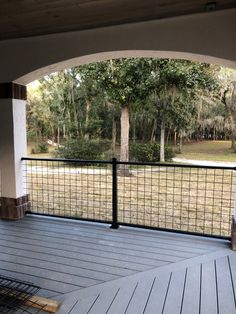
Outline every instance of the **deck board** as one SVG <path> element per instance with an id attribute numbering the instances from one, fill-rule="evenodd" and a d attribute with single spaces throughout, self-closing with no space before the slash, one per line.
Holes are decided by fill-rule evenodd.
<path id="1" fill-rule="evenodd" d="M 227 314 L 236 314 L 235 290 L 236 278 L 236 255 L 230 250 L 228 241 L 165 232 L 144 230 L 125 227 L 112 231 L 107 225 L 103 225 L 29 216 L 22 220 L 12 222 L 0 221 L 0 273 L 22 280 L 27 280 L 39 285 L 42 289 L 39 294 L 43 296 L 56 298 L 64 302 L 58 314 L 81 314 L 86 313 L 95 314 L 142 314 L 173 314 L 177 313 L 186 314 Z"/>
<path id="2" fill-rule="evenodd" d="M 185 288 L 183 297 L 183 301 L 181 314 L 190 314 L 188 313 L 195 314 L 199 314 L 200 293 L 200 277 L 201 267 L 202 266 L 198 265 L 196 266 L 187 268 L 186 279 Z"/>
<path id="3" fill-rule="evenodd" d="M 205 262 L 194 266 L 186 267 L 181 266 L 173 272 L 169 271 L 159 272 L 156 277 L 144 274 L 132 282 L 127 278 L 106 284 L 102 284 L 96 292 L 98 297 L 94 303 L 90 305 L 92 309 L 91 313 L 103 314 L 107 313 L 122 314 L 139 314 L 143 313 L 148 314 L 158 314 L 197 313 L 202 314 L 206 313 L 223 314 L 236 314 L 235 299 L 232 291 L 236 288 L 232 286 L 232 282 L 228 275 L 224 276 L 227 271 L 227 256 L 223 257 L 221 256 L 215 260 Z M 82 305 L 84 301 L 89 309 L 89 289 L 80 301 Z M 63 306 L 59 314 L 66 313 Z M 215 272 L 217 263 L 219 268 L 219 273 Z M 80 314 L 90 313 L 90 311 L 86 312 L 81 311 Z M 76 299 L 68 299 L 70 303 L 74 300 Z M 126 295 L 126 299 L 120 297 Z M 226 282 L 221 285 L 222 280 Z M 110 301 L 112 304 L 109 308 Z M 90 292 L 94 293 L 94 289 Z M 83 295 L 77 296 L 81 298 Z M 101 308 L 101 304 L 105 305 Z M 213 279 L 215 274 L 215 280 Z"/>
<path id="4" fill-rule="evenodd" d="M 34 222 L 33 228 L 29 222 L 20 224 L 16 222 L 10 224 L 8 228 L 12 226 L 15 230 L 23 232 L 27 231 L 27 232 L 51 236 L 54 235 L 54 238 L 65 239 L 73 240 L 88 243 L 98 243 L 98 239 L 97 237 L 99 234 L 99 241 L 103 241 L 104 246 L 108 245 L 112 242 L 117 244 L 118 246 L 123 245 L 131 247 L 137 245 L 139 246 L 142 245 L 146 248 L 153 250 L 153 248 L 165 249 L 172 249 L 173 252 L 179 252 L 201 253 L 209 250 L 209 247 L 198 247 L 198 245 L 192 246 L 194 245 L 189 246 L 184 243 L 181 243 L 174 239 L 170 240 L 162 238 L 156 237 L 154 242 L 147 239 L 140 239 L 139 236 L 134 237 L 134 238 L 129 235 L 124 234 L 124 232 L 120 233 L 119 230 L 107 233 L 95 232 L 94 231 L 90 232 L 84 228 L 79 229 L 75 228 L 70 229 L 68 228 L 61 228 L 60 224 L 53 226 L 46 226 L 42 223 Z M 118 234 L 113 233 L 117 232 Z"/>
<path id="5" fill-rule="evenodd" d="M 217 282 L 218 302 L 219 314 L 229 313 L 233 313 L 235 309 L 235 299 L 233 287 L 231 277 L 229 266 L 229 263 L 227 257 L 226 257 L 216 261 L 216 272 Z"/>

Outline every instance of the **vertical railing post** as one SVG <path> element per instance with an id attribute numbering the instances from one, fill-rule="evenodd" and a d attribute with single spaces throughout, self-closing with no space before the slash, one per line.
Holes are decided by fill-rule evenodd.
<path id="1" fill-rule="evenodd" d="M 112 221 L 111 228 L 113 229 L 117 229 L 119 228 L 118 221 L 118 205 L 117 188 L 117 160 L 118 159 L 114 158 L 112 160 Z"/>

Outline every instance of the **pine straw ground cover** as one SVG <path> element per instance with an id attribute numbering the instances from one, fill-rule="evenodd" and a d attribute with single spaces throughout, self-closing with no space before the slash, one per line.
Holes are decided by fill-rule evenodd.
<path id="1" fill-rule="evenodd" d="M 146 166 L 130 169 L 131 176 L 118 176 L 118 222 L 170 229 L 224 236 L 230 236 L 231 215 L 233 211 L 234 187 L 234 174 L 232 170 L 224 170 L 173 167 L 153 167 Z M 27 170 L 27 180 L 28 188 L 31 199 L 33 212 L 69 217 L 100 220 L 110 222 L 112 218 L 112 180 L 110 164 L 106 167 L 88 166 L 77 168 L 73 166 L 64 165 L 56 168 L 52 166 L 47 168 L 34 166 Z"/>

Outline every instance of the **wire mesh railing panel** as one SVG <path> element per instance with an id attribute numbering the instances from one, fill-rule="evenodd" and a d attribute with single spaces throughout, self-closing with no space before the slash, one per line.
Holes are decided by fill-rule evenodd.
<path id="1" fill-rule="evenodd" d="M 125 224 L 136 226 L 210 235 L 220 237 L 229 237 L 231 232 L 231 219 L 234 207 L 235 189 L 235 168 L 202 166 L 195 166 L 172 164 L 141 163 L 112 161 L 90 161 L 23 158 L 27 191 L 30 196 L 32 213 L 79 219 L 92 220 L 112 223 L 112 228 L 117 228 L 119 224 Z"/>
<path id="2" fill-rule="evenodd" d="M 94 220 L 111 222 L 112 218 L 112 183 L 111 168 L 110 164 L 90 162 L 69 161 L 65 162 L 60 160 L 42 160 L 32 159 L 30 160 L 24 160 L 25 178 L 27 190 L 30 196 L 31 206 L 31 212 L 41 214 L 45 214 L 55 216 L 77 218 L 89 220 Z"/>
<path id="3" fill-rule="evenodd" d="M 120 176 L 118 180 L 118 223 L 124 223 L 128 224 L 194 233 L 219 236 L 229 236 L 231 228 L 231 220 L 234 204 L 234 171 L 231 169 L 219 169 L 195 167 L 169 166 L 156 166 L 141 165 L 134 167 L 130 167 L 130 176 Z"/>

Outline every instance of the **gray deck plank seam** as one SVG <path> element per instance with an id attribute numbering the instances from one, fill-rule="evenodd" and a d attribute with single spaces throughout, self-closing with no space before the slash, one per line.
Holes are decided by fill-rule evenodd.
<path id="1" fill-rule="evenodd" d="M 53 262 L 47 259 L 48 260 L 43 260 L 43 259 L 25 256 L 20 256 L 15 254 L 5 253 L 6 252 L 2 253 L 0 251 L 0 260 L 4 261 L 8 261 L 8 256 L 17 258 L 14 261 L 10 260 L 9 262 L 15 263 L 18 264 L 22 263 L 25 265 L 29 265 L 19 261 L 23 260 L 27 261 L 28 264 L 28 260 L 31 261 L 42 262 L 45 266 L 47 262 L 50 267 L 41 267 L 46 269 L 50 269 L 52 265 L 59 266 L 57 267 L 63 266 L 70 271 L 68 271 L 68 272 L 64 270 L 64 271 L 59 270 L 57 271 L 68 273 L 68 274 L 71 272 L 70 269 L 74 270 L 78 272 L 82 272 L 84 273 L 80 276 L 85 278 L 89 276 L 84 274 L 87 273 L 93 276 L 100 273 L 104 276 L 105 273 L 108 277 L 108 278 L 115 279 L 121 276 L 117 275 L 113 275 L 104 271 L 99 271 L 92 269 L 92 270 L 85 268 L 81 268 L 79 264 L 77 266 L 71 265 L 67 265 L 64 263 L 57 262 Z M 36 266 L 38 264 L 34 264 L 35 267 Z M 133 274 L 134 272 L 130 273 Z M 3 257 L 6 256 L 6 258 Z M 29 266 L 31 265 L 30 263 Z"/>
<path id="2" fill-rule="evenodd" d="M 5 239 L 7 241 L 14 241 L 21 239 L 25 239 L 24 243 L 27 244 L 28 242 L 32 244 L 32 243 L 36 243 L 38 246 L 38 242 L 41 243 L 45 243 L 53 245 L 59 245 L 62 247 L 67 247 L 68 244 L 70 245 L 70 248 L 78 249 L 83 250 L 87 250 L 92 252 L 107 253 L 117 255 L 119 254 L 124 257 L 124 253 L 126 257 L 139 258 L 145 258 L 149 260 L 158 261 L 168 261 L 171 259 L 177 261 L 177 259 L 192 257 L 197 255 L 199 254 L 192 254 L 187 256 L 181 255 L 178 256 L 165 253 L 147 253 L 146 251 L 142 251 L 125 249 L 117 248 L 109 246 L 106 251 L 100 248 L 92 248 L 85 245 L 84 246 L 76 245 L 71 245 L 70 243 L 60 243 L 60 241 L 54 241 L 50 240 L 50 241 L 35 239 L 29 239 L 28 237 L 24 237 L 19 235 L 10 235 L 2 234 L 0 231 L 1 238 Z M 160 255 L 164 257 L 164 259 L 158 258 Z M 143 257 L 142 253 L 145 253 L 145 257 Z M 99 247 L 103 245 L 97 245 Z M 128 251 L 129 253 L 126 252 Z"/>
<path id="3" fill-rule="evenodd" d="M 109 228 L 109 223 L 105 223 L 95 222 L 83 220 L 76 219 L 71 219 L 60 217 L 60 218 L 52 216 L 45 216 L 47 217 L 31 214 L 27 214 L 27 215 L 24 220 L 25 222 L 33 220 L 39 222 L 46 221 L 47 224 L 51 223 L 59 225 L 65 225 L 68 221 L 72 225 L 78 227 L 78 222 L 81 226 L 81 228 L 85 227 L 86 228 L 90 225 L 92 224 L 94 226 L 93 230 L 102 230 L 104 227 Z M 153 229 L 142 229 L 134 227 L 130 228 L 130 226 L 123 226 L 121 225 L 122 230 L 124 227 L 126 231 L 126 233 L 130 233 L 137 232 L 146 237 L 153 233 L 155 234 L 157 232 L 162 234 L 163 230 Z M 201 241 L 202 236 L 197 235 L 190 235 L 192 234 L 188 235 L 192 238 L 195 238 L 195 236 Z M 167 231 L 163 231 L 165 232 L 169 235 L 172 236 L 173 232 Z M 209 237 L 205 237 L 209 239 L 209 241 L 213 241 L 216 240 Z M 179 237 L 185 237 L 185 234 L 178 234 Z"/>
<path id="4" fill-rule="evenodd" d="M 209 251 L 214 251 L 214 249 L 209 247 L 207 248 L 197 248 L 191 247 L 193 248 L 183 246 L 182 247 L 180 243 L 178 246 L 173 244 L 165 244 L 155 243 L 156 245 L 151 246 L 146 244 L 145 243 L 145 247 L 153 249 L 157 248 L 158 249 L 162 249 L 167 250 L 166 245 L 169 246 L 171 251 L 182 252 L 196 253 Z M 81 241 L 81 238 L 92 239 L 96 240 L 95 243 L 97 242 L 97 237 L 78 235 L 75 236 L 76 233 L 70 234 L 72 233 L 61 233 L 57 232 L 67 237 L 73 241 L 77 241 L 79 240 L 82 242 L 89 243 L 94 243 L 94 241 L 91 242 L 87 240 L 88 241 L 84 240 Z M 55 236 L 55 233 L 52 231 L 47 231 L 45 234 L 45 230 L 42 229 L 28 228 L 27 231 L 23 228 L 16 226 L 18 227 L 13 227 L 11 228 L 18 229 L 23 229 L 25 234 L 26 233 L 30 233 L 32 236 L 32 232 L 29 231 L 41 231 L 39 232 L 41 233 L 35 232 L 36 236 L 38 234 L 44 233 L 42 234 L 49 237 L 50 233 L 54 235 L 52 236 L 57 239 L 66 239 L 63 237 Z M 139 246 L 143 246 L 144 244 L 140 244 L 140 242 L 134 243 L 135 242 L 124 241 L 126 242 L 122 242 L 122 244 L 124 243 L 127 245 Z M 102 241 L 112 242 L 109 236 L 110 235 L 106 235 L 106 239 Z M 74 235 L 72 236 L 77 238 L 75 239 L 71 239 L 69 235 Z M 112 240 L 113 243 L 113 241 L 116 243 L 120 243 L 120 241 L 116 241 Z M 0 229 L 3 229 L 0 224 Z M 179 249 L 176 248 L 179 247 Z"/>
<path id="5" fill-rule="evenodd" d="M 96 298 L 95 300 L 89 309 L 90 310 L 86 313 L 90 313 L 89 312 L 92 308 L 100 296 L 100 293 Z"/>
<path id="6" fill-rule="evenodd" d="M 100 262 L 91 261 L 84 259 L 72 257 L 70 255 L 69 259 L 74 260 L 80 262 L 95 264 L 112 268 L 116 269 L 116 268 L 121 270 L 128 269 L 126 264 L 126 266 L 118 267 L 120 266 L 111 266 L 108 264 L 107 264 Z M 54 257 L 69 258 L 62 255 L 60 255 L 53 253 L 54 254 L 47 253 L 49 252 L 44 253 L 40 251 L 28 250 L 24 248 L 25 249 L 19 249 L 14 247 L 10 247 L 11 248 L 9 249 L 16 250 L 20 250 L 28 252 L 35 254 L 50 255 Z M 10 246 L 5 246 L 1 244 L 0 243 L 0 247 L 2 247 L 9 248 L 9 247 Z M 135 270 L 130 268 L 130 271 L 136 272 L 137 271 L 137 269 Z M 148 269 L 152 268 L 152 267 L 148 267 Z M 67 253 L 69 252 L 64 252 Z M 140 269 L 138 270 L 139 271 L 140 271 Z M 67 254 L 66 256 L 68 256 Z M 156 266 L 152 266 L 154 267 Z M 92 269 L 94 269 L 93 267 Z"/>
<path id="7" fill-rule="evenodd" d="M 123 236 L 125 235 L 130 236 L 134 235 L 138 237 L 144 237 L 149 239 L 153 239 L 153 237 L 158 238 L 164 240 L 168 240 L 173 241 L 173 238 L 176 237 L 183 243 L 184 242 L 188 243 L 191 247 L 192 239 L 197 244 L 207 245 L 207 244 L 215 246 L 222 245 L 220 244 L 226 240 L 208 237 L 203 237 L 196 235 L 192 235 L 177 233 L 173 233 L 166 231 L 155 230 L 151 230 L 147 229 L 143 230 L 139 228 L 129 228 L 133 230 L 131 231 L 126 227 L 121 226 L 118 230 L 111 230 L 107 224 L 100 224 L 96 223 L 81 221 L 72 221 L 68 219 L 59 218 L 57 219 L 54 217 L 43 217 L 39 218 L 37 215 L 37 220 L 32 216 L 25 218 L 25 222 L 31 219 L 35 222 L 35 220 L 41 223 L 45 221 L 45 223 L 50 225 L 54 224 L 58 226 L 63 225 L 65 228 L 62 229 L 68 229 L 67 224 L 73 225 L 77 228 L 81 229 L 85 228 L 85 230 L 92 227 L 92 233 L 94 229 L 97 232 L 103 233 L 109 231 L 115 236 L 119 235 Z M 59 219 L 64 221 L 62 222 L 58 222 Z M 165 236 L 161 235 L 165 232 Z"/>
<path id="8" fill-rule="evenodd" d="M 126 308 L 124 314 L 127 313 L 128 308 L 134 295 L 139 283 L 138 281 L 131 296 L 128 303 Z"/>
<path id="9" fill-rule="evenodd" d="M 83 287 L 89 286 L 94 284 L 98 284 L 104 282 L 104 281 L 99 280 L 91 279 L 87 277 L 78 276 L 73 274 L 66 273 L 41 267 L 31 265 L 27 265 L 23 263 L 19 263 L 8 261 L 7 262 L 2 260 L 0 260 L 1 262 L 0 268 L 5 269 L 2 264 L 6 263 L 8 267 L 9 265 L 9 264 L 17 266 L 19 265 L 22 267 L 20 268 L 29 269 L 31 272 L 36 271 L 45 271 L 45 275 L 48 274 L 52 277 L 47 277 L 41 276 L 41 278 L 47 278 L 53 281 L 61 281 L 53 278 L 52 275 L 54 276 L 55 275 L 67 279 L 63 279 L 68 281 L 63 281 L 62 282 L 70 284 L 75 279 L 77 279 L 84 282 L 85 284 L 86 280 L 89 284 L 78 285 L 72 283 L 73 285 Z"/>
<path id="10" fill-rule="evenodd" d="M 113 299 L 112 300 L 112 301 L 109 306 L 106 312 L 106 314 L 107 314 L 111 307 L 114 302 L 114 301 L 116 298 L 120 290 L 120 289 L 119 287 Z"/>
<path id="11" fill-rule="evenodd" d="M 57 265 L 68 266 L 72 268 L 80 269 L 85 270 L 91 270 L 92 272 L 92 269 L 87 268 L 79 266 L 68 265 L 65 263 L 56 262 L 52 262 L 48 260 L 41 259 L 37 257 L 38 258 L 32 257 L 27 257 L 27 259 L 40 261 L 53 263 L 53 264 Z M 111 272 L 107 272 L 100 270 L 96 270 L 97 273 L 113 275 L 114 276 L 119 277 L 119 275 L 110 273 Z M 3 254 L 17 257 L 25 257 L 25 255 L 12 254 L 7 252 Z M 2 254 L 1 252 L 0 254 Z"/>
<path id="12" fill-rule="evenodd" d="M 140 243 L 141 242 L 149 243 L 151 244 L 147 246 L 156 247 L 156 241 L 160 242 L 158 235 L 153 234 L 152 239 L 154 241 L 146 240 L 141 240 L 143 239 L 136 240 L 129 237 L 129 236 L 125 237 L 123 232 L 118 229 L 114 235 L 114 231 L 110 229 L 106 229 L 101 232 L 97 232 L 92 230 L 90 233 L 88 230 L 89 226 L 85 228 L 77 227 L 76 230 L 69 228 L 65 223 L 65 228 L 58 228 L 58 225 L 54 224 L 50 224 L 47 228 L 43 222 L 35 226 L 35 223 L 31 223 L 24 224 L 26 223 L 21 223 L 20 225 L 16 223 L 10 222 L 9 226 L 13 228 L 23 229 L 24 231 L 27 226 L 27 230 L 43 231 L 47 230 L 49 232 L 52 230 L 56 230 L 59 234 L 70 235 L 75 235 L 78 237 L 91 238 L 91 239 L 95 238 L 96 239 L 98 234 L 102 237 L 106 238 L 113 239 L 114 242 L 118 242 L 122 239 L 126 240 L 124 241 L 130 240 L 132 244 L 136 242 Z M 167 245 L 173 246 L 172 241 L 173 240 L 178 243 L 181 247 L 188 248 L 193 248 L 190 246 L 186 246 L 182 244 L 181 240 L 174 239 L 174 233 L 172 239 L 169 240 L 165 239 L 166 246 Z M 207 248 L 203 247 L 198 249 L 205 250 Z M 204 240 L 201 240 L 201 244 L 204 244 Z M 6 227 L 3 223 L 1 227 Z M 138 234 L 136 235 L 138 239 L 139 238 Z M 53 228 L 52 225 L 56 225 Z M 218 243 L 219 246 L 222 243 Z M 209 250 L 209 245 L 208 248 Z"/>
<path id="13" fill-rule="evenodd" d="M 121 227 L 117 230 L 113 231 L 108 226 L 103 224 L 99 224 L 90 222 L 78 221 L 71 222 L 71 220 L 67 219 L 63 220 L 63 222 L 59 222 L 55 217 L 42 217 L 37 219 L 31 216 L 24 219 L 28 221 L 33 218 L 33 221 L 42 222 L 50 226 L 54 224 L 58 227 L 59 225 L 66 227 L 61 229 L 68 230 L 67 223 L 75 226 L 77 228 L 86 230 L 92 226 L 92 233 L 96 231 L 97 232 L 104 234 L 108 231 L 112 232 L 112 236 L 133 236 L 134 234 L 138 237 L 144 237 L 149 239 L 153 239 L 153 237 L 158 238 L 162 240 L 168 240 L 173 241 L 173 238 L 176 237 L 183 243 L 184 242 L 188 243 L 191 248 L 192 239 L 197 244 L 207 245 L 205 244 L 216 246 L 221 245 L 225 240 L 214 238 L 207 237 L 203 237 L 196 235 L 190 235 L 178 233 L 171 233 L 164 230 L 165 236 L 160 234 L 164 231 L 156 230 L 149 230 L 147 229 L 143 230 L 139 228 L 132 228 L 132 231 L 126 229 L 129 227 Z"/>
<path id="14" fill-rule="evenodd" d="M 134 270 L 144 270 L 156 267 L 156 266 L 160 265 L 160 263 L 154 264 L 148 264 L 150 265 L 138 263 L 135 260 L 135 264 L 131 264 L 131 261 L 126 261 L 117 259 L 107 258 L 105 257 L 103 258 L 99 256 L 95 256 L 99 261 L 102 260 L 106 260 L 106 263 L 97 262 L 98 265 L 104 265 L 113 267 L 107 262 L 114 263 L 118 263 L 121 265 L 126 265 L 121 267 L 126 268 L 128 268 L 128 264 L 129 265 L 129 269 Z M 82 261 L 86 262 L 86 261 L 97 264 L 96 263 L 93 258 L 91 261 L 91 258 L 95 257 L 93 256 L 88 254 L 84 254 L 78 253 L 74 251 L 66 251 L 53 248 L 49 247 L 43 247 L 39 246 L 39 249 L 46 249 L 49 255 L 48 250 L 60 251 L 61 254 L 65 253 L 66 255 L 64 256 L 68 256 L 68 254 L 80 256 L 80 258 L 75 258 L 75 260 Z M 63 255 L 59 255 L 55 253 L 51 254 L 51 255 L 64 257 Z M 43 252 L 39 251 L 28 250 L 28 252 L 39 252 Z M 16 247 L 10 247 L 17 250 L 18 246 L 17 245 L 17 249 Z M 4 246 L 0 244 L 0 246 L 7 247 L 9 247 L 9 243 L 8 246 Z M 25 244 L 19 243 L 17 243 L 23 245 Z M 167 262 L 163 264 L 168 264 L 168 262 Z M 26 250 L 25 247 L 24 250 Z M 31 245 L 26 245 L 29 246 Z M 113 266 L 116 267 L 118 266 Z"/>
<path id="15" fill-rule="evenodd" d="M 161 314 L 165 313 L 164 312 L 165 307 L 166 303 L 169 290 L 171 282 L 172 276 L 172 271 L 170 274 L 168 283 L 167 288 L 165 295 L 165 296 L 162 308 Z"/>
<path id="16" fill-rule="evenodd" d="M 87 287 L 85 286 L 81 286 L 70 283 L 65 283 L 64 281 L 49 279 L 46 277 L 34 275 L 26 273 L 21 271 L 19 272 L 20 271 L 6 269 L 1 266 L 0 269 L 1 270 L 7 271 L 9 272 L 16 273 L 24 275 L 29 275 L 27 276 L 43 279 L 45 279 L 51 282 L 55 282 L 57 283 L 66 285 L 76 287 L 76 288 L 75 292 L 76 291 L 78 290 L 86 287 L 87 289 L 88 285 Z M 54 292 L 61 293 L 63 292 L 57 291 L 54 290 Z M 90 288 L 92 286 L 91 284 Z"/>
<path id="17" fill-rule="evenodd" d="M 76 272 L 72 273 L 68 271 L 67 272 L 65 271 L 60 270 L 51 268 L 49 267 L 38 266 L 37 264 L 32 265 L 25 263 L 27 262 L 12 261 L 4 260 L 0 257 L 0 261 L 18 265 L 21 265 L 34 268 L 45 270 L 47 270 L 60 273 L 60 274 L 64 274 L 76 277 L 78 277 L 78 281 L 81 278 L 92 279 L 97 281 L 97 283 L 102 282 L 106 281 L 97 278 L 91 276 L 87 276 L 80 274 L 76 274 Z M 116 276 L 116 278 L 109 278 L 107 281 L 112 280 L 114 280 L 120 278 L 120 276 Z M 76 269 L 79 269 L 75 267 L 73 267 Z M 2 253 L 0 253 L 0 256 L 1 256 Z M 70 266 L 69 266 L 69 267 L 73 268 Z M 55 262 L 54 264 L 56 264 Z"/>
<path id="18" fill-rule="evenodd" d="M 225 312 L 231 313 L 236 312 L 235 303 L 234 292 L 233 290 L 231 277 L 229 265 L 227 257 L 221 259 L 217 259 L 216 261 L 217 281 L 219 309 L 219 313 L 222 314 Z"/>
<path id="19" fill-rule="evenodd" d="M 77 300 L 74 304 L 70 311 L 67 313 L 70 314 L 77 304 L 78 304 L 79 300 Z"/>
<path id="20" fill-rule="evenodd" d="M 180 310 L 180 314 L 182 314 L 183 308 L 184 299 L 186 286 L 187 276 L 188 272 L 188 268 L 186 268 L 185 274 L 184 285 L 182 294 L 181 305 Z"/>
<path id="21" fill-rule="evenodd" d="M 216 264 L 216 260 L 214 260 L 214 264 L 215 276 L 215 280 L 216 286 L 215 284 L 216 288 L 216 300 L 217 302 L 216 301 L 217 309 L 217 314 L 219 314 L 219 299 L 218 284 L 217 273 Z"/>
<path id="22" fill-rule="evenodd" d="M 153 290 L 154 285 L 156 281 L 156 277 L 155 276 L 151 287 L 151 288 L 149 292 L 148 297 L 145 304 L 144 308 L 143 313 L 145 313 L 147 306 L 148 303 Z"/>
<path id="23" fill-rule="evenodd" d="M 135 256 L 122 256 L 120 253 L 121 257 L 122 258 L 117 258 L 111 257 L 106 256 L 107 260 L 108 259 L 119 261 L 123 261 L 127 262 L 129 260 L 125 257 L 132 257 L 132 262 L 134 257 Z M 60 251 L 73 253 L 71 252 L 77 252 L 79 251 L 76 250 L 72 251 L 74 250 L 61 249 L 48 246 L 42 245 L 37 244 L 37 246 L 39 246 L 43 248 L 51 248 L 59 250 Z M 143 263 L 137 261 L 137 257 L 135 260 L 136 265 L 137 264 L 139 264 L 147 266 L 151 265 L 155 267 L 155 265 L 152 258 L 152 263 L 146 263 L 146 265 L 143 261 Z M 10 240 L 6 239 L 5 241 L 15 243 L 28 245 L 32 245 L 33 246 L 32 244 L 27 244 L 29 243 L 23 242 L 24 243 L 14 240 Z M 80 252 L 78 253 L 81 253 L 85 255 L 96 257 L 101 257 L 100 255 L 96 255 L 89 253 Z M 162 261 L 164 260 L 160 260 L 156 259 L 156 261 Z M 150 261 L 150 259 L 146 259 L 147 261 Z M 97 251 L 101 252 L 98 250 L 97 250 Z M 168 260 L 165 261 L 168 262 Z M 106 252 L 109 253 L 111 252 Z M 146 258 L 141 258 L 144 259 Z M 1 242 L 1 238 L 0 240 Z M 43 242 L 42 240 L 41 242 Z M 116 255 L 118 255 L 117 253 Z"/>
<path id="24" fill-rule="evenodd" d="M 152 248 L 152 250 L 145 250 L 137 248 L 127 247 L 129 246 L 122 243 L 118 243 L 120 244 L 114 247 L 122 252 L 122 250 L 126 250 L 129 252 L 139 252 L 152 255 L 153 254 L 160 254 L 168 256 L 180 257 L 184 256 L 185 257 L 191 256 L 201 253 L 203 254 L 207 252 L 205 251 L 201 252 L 189 252 L 178 250 L 159 248 Z M 90 245 L 90 249 L 96 250 L 98 249 L 93 248 L 91 245 L 91 242 L 87 241 L 80 241 L 72 239 L 67 239 L 66 239 L 62 237 L 58 237 L 54 236 L 53 239 L 56 239 L 61 240 L 59 241 L 52 241 L 50 236 L 37 234 L 32 237 L 32 233 L 28 232 L 20 232 L 19 230 L 19 234 L 24 235 L 26 236 L 19 236 L 21 238 L 27 238 L 27 234 L 29 234 L 32 240 L 47 242 L 45 238 L 50 239 L 50 242 L 55 243 L 61 243 L 61 241 L 65 245 L 67 240 L 71 242 L 72 243 L 78 243 L 81 245 L 77 245 L 73 244 L 73 246 L 80 247 L 84 247 L 85 247 L 89 244 Z M 101 250 L 105 252 L 111 248 L 110 242 L 106 244 L 104 240 L 102 244 L 98 243 L 93 243 L 92 245 L 98 247 L 107 248 L 107 250 L 103 249 Z M 16 236 L 18 237 L 18 232 L 13 231 L 13 233 L 8 236 Z M 81 243 L 85 243 L 85 245 L 83 246 L 81 244 Z M 4 232 L 3 234 L 6 235 Z M 173 254 L 171 253 L 174 252 Z"/>
<path id="25" fill-rule="evenodd" d="M 199 314 L 200 314 L 201 309 L 202 297 L 202 262 L 200 265 L 200 285 L 199 300 Z"/>
<path id="26" fill-rule="evenodd" d="M 232 287 L 234 299 L 235 307 L 236 310 L 236 298 L 235 289 L 236 287 L 234 287 L 233 278 L 231 265 L 229 256 L 227 256 L 228 263 L 229 267 L 230 274 Z"/>
<path id="27" fill-rule="evenodd" d="M 14 273 L 19 274 L 23 276 L 28 278 L 28 277 L 32 278 L 30 277 L 37 277 L 35 276 L 22 273 L 17 273 L 19 272 L 6 270 L 0 268 L 0 270 L 1 270 L 5 271 L 2 273 L 6 274 L 10 274 Z M 43 290 L 47 290 L 52 292 L 54 293 L 54 297 L 55 295 L 56 297 L 55 292 L 58 296 L 63 294 L 63 292 L 50 289 L 43 287 L 42 288 Z M 79 290 L 80 289 L 76 289 L 72 291 L 69 292 L 74 292 Z M 32 281 L 31 279 L 31 281 L 29 280 L 31 283 Z M 17 278 L 19 278 L 18 276 Z"/>

